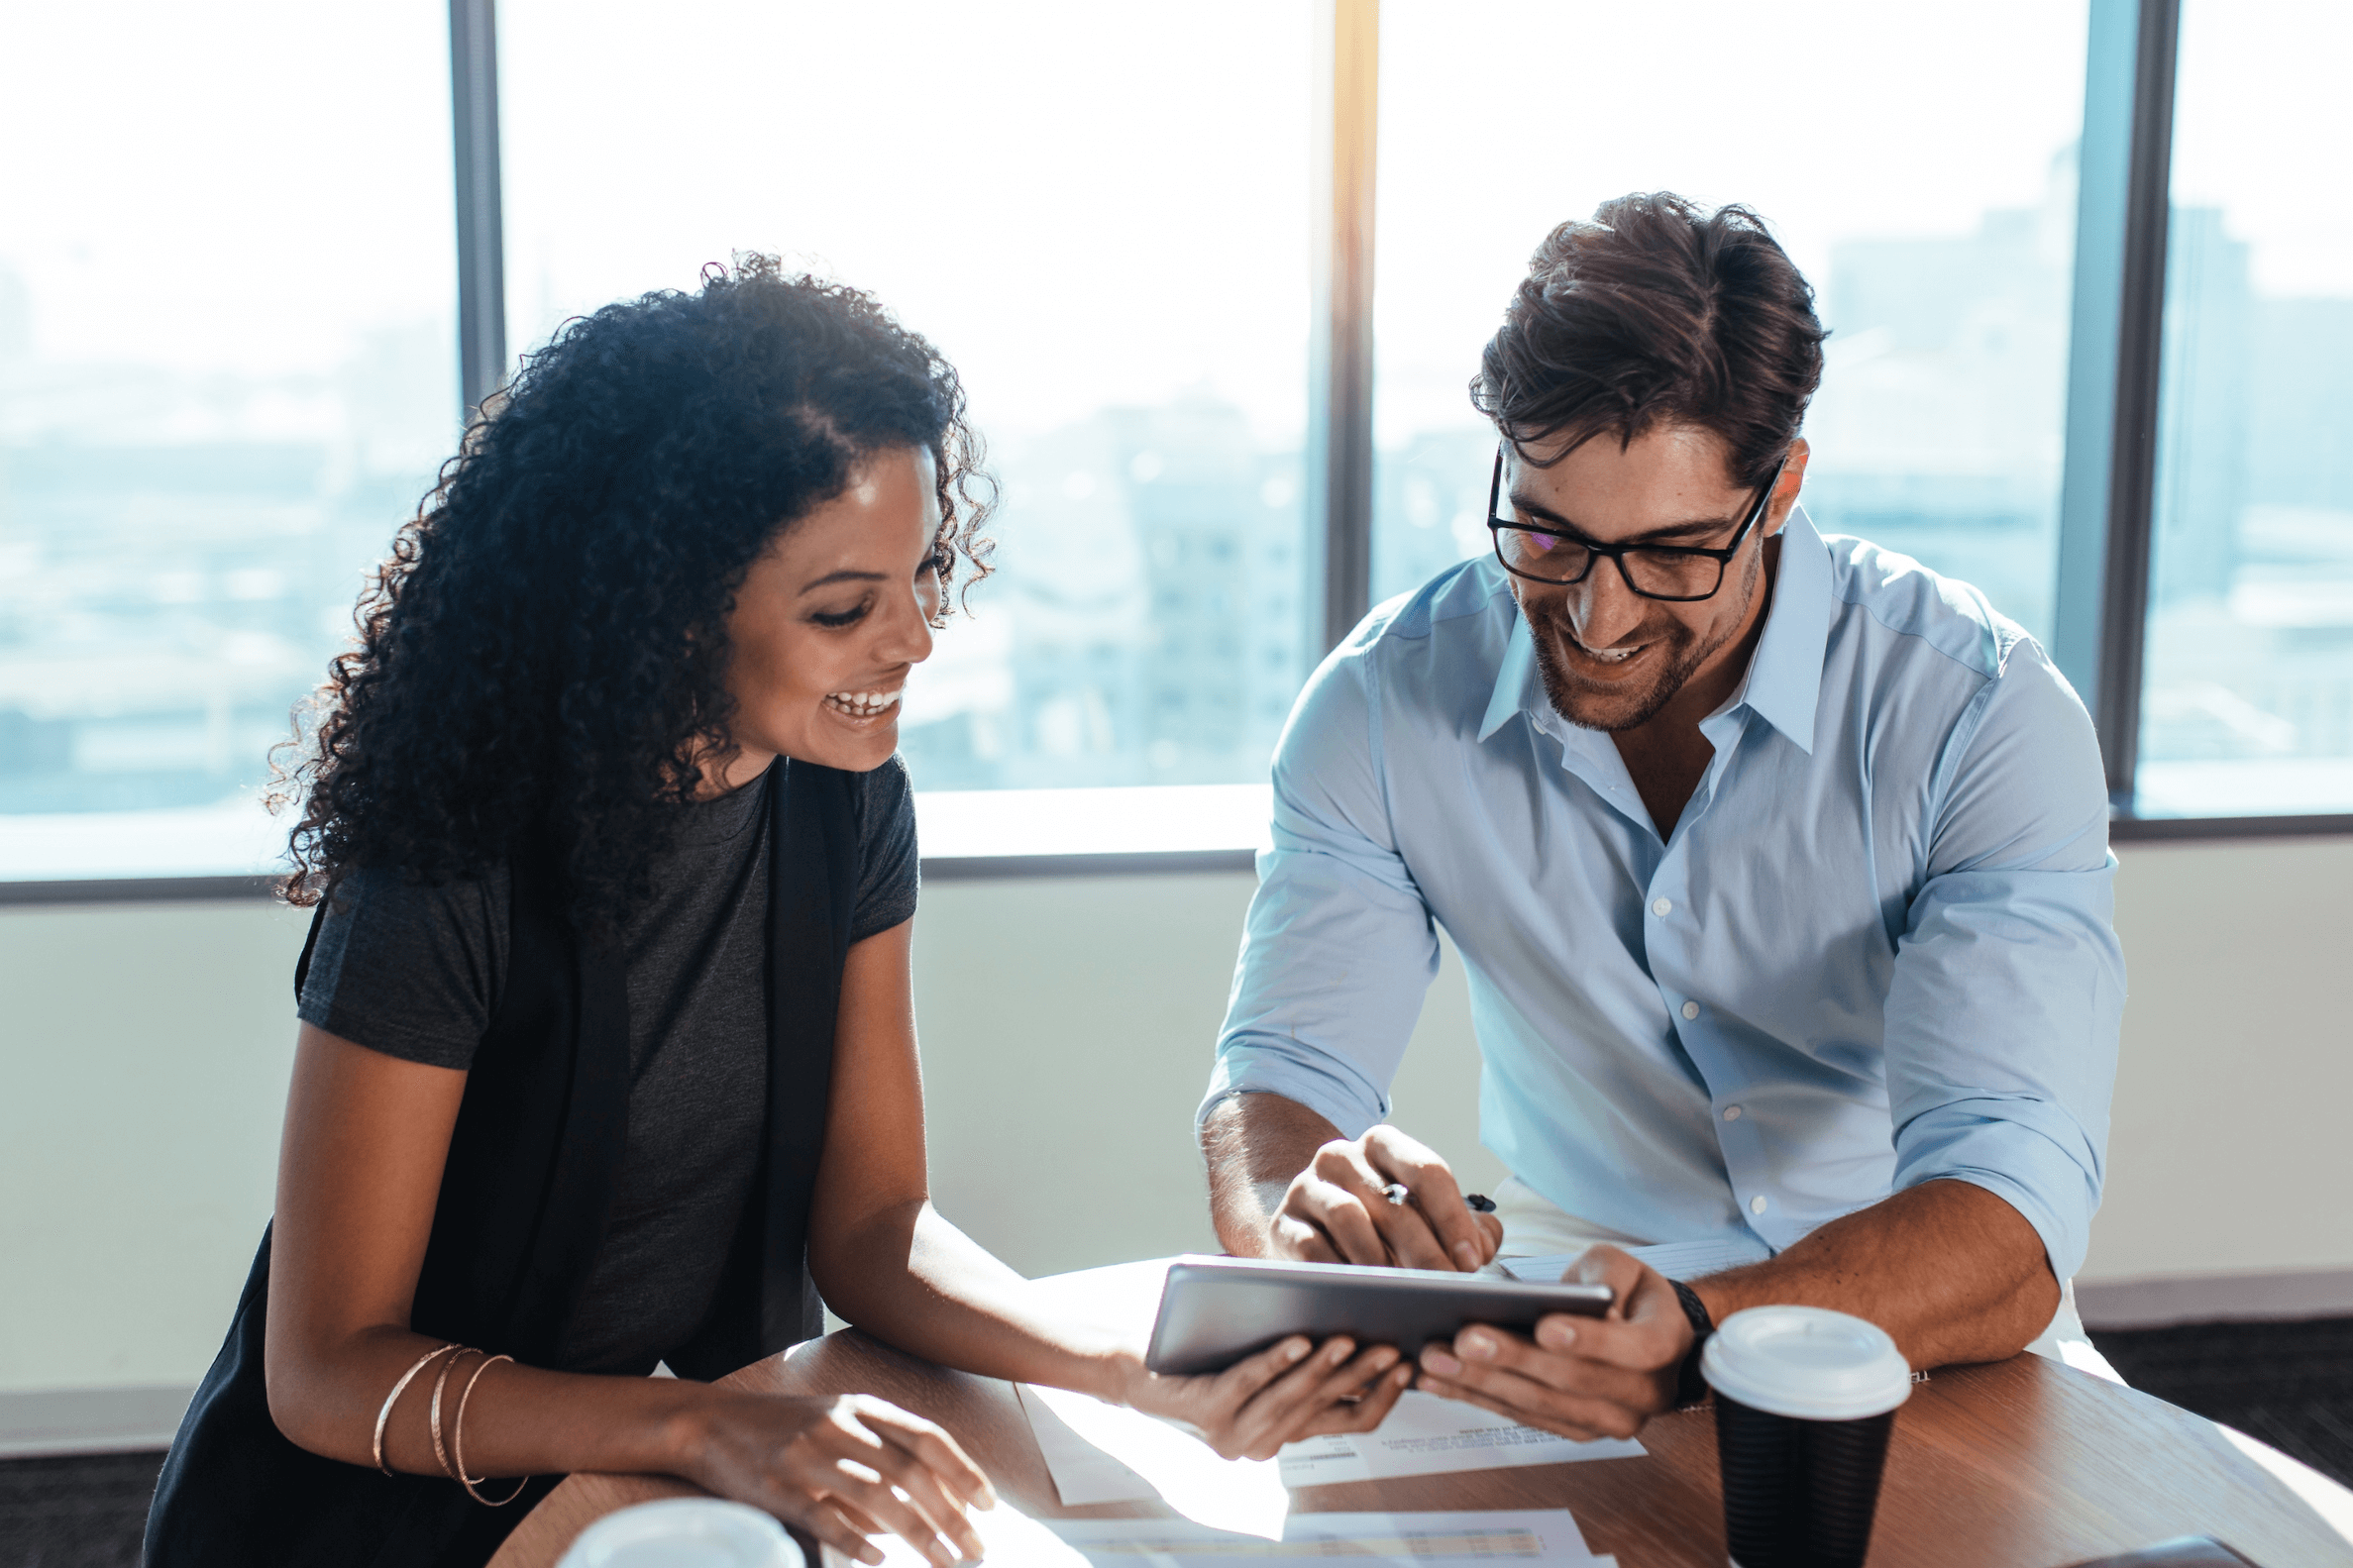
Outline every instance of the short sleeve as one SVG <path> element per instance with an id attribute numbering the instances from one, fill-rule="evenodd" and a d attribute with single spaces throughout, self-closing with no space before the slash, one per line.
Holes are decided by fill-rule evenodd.
<path id="1" fill-rule="evenodd" d="M 851 933 L 853 943 L 901 924 L 915 914 L 919 890 L 919 861 L 915 815 L 909 779 L 903 761 L 895 755 L 884 765 L 860 777 L 857 814 L 860 828 L 859 881 Z"/>
<path id="2" fill-rule="evenodd" d="M 488 1025 L 505 971 L 508 889 L 503 870 L 435 888 L 421 885 L 398 871 L 364 870 L 347 877 L 331 895 L 297 1002 L 301 1020 L 374 1051 L 426 1065 L 466 1070 Z"/>

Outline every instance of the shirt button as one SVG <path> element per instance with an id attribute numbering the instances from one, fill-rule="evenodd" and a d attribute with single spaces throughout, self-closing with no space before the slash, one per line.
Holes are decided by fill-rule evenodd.
<path id="1" fill-rule="evenodd" d="M 1768 1200 L 1764 1196 L 1760 1195 L 1753 1198 L 1749 1205 L 1752 1213 L 1761 1215 L 1765 1212 L 1768 1205 Z"/>
<path id="2" fill-rule="evenodd" d="M 1726 1106 L 1722 1113 L 1723 1119 L 1728 1122 L 1739 1120 L 1743 1113 L 1743 1107 L 1737 1104 Z"/>
<path id="3" fill-rule="evenodd" d="M 1694 1001 L 1686 1001 L 1681 1008 L 1681 1015 L 1686 1019 L 1696 1019 L 1699 1015 L 1700 1009 L 1699 1004 Z"/>
<path id="4" fill-rule="evenodd" d="M 1652 905 L 1652 912 L 1657 916 L 1663 918 L 1671 912 L 1673 906 L 1670 898 L 1660 897 L 1655 900 Z"/>

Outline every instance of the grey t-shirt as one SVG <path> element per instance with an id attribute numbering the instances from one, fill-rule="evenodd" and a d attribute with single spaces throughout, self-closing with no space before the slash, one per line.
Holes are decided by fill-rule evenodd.
<path id="1" fill-rule="evenodd" d="M 632 1074 L 627 1136 L 608 1228 L 560 1359 L 569 1370 L 640 1374 L 691 1337 L 705 1315 L 757 1169 L 765 1117 L 768 1023 L 765 942 L 769 864 L 767 776 L 715 800 L 684 805 L 674 847 L 655 867 L 653 898 L 624 927 Z M 510 884 L 502 866 L 474 881 L 424 888 L 396 872 L 362 872 L 344 882 L 323 920 L 297 1009 L 301 1019 L 371 1050 L 429 1065 L 466 1070 L 494 1012 L 505 977 Z M 918 866 L 912 801 L 904 766 L 897 758 L 861 778 L 853 797 L 860 842 L 852 942 L 898 925 L 915 911 Z"/>

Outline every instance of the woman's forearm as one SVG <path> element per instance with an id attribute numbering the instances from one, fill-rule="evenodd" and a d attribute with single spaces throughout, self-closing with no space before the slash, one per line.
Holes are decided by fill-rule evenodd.
<path id="1" fill-rule="evenodd" d="M 834 1311 L 866 1332 L 934 1361 L 983 1375 L 1075 1389 L 1123 1403 L 1142 1371 L 1141 1346 L 1131 1328 L 1075 1317 L 1064 1303 L 1006 1266 L 924 1202 L 912 1202 L 871 1214 L 853 1232 L 812 1245 L 810 1263 L 821 1293 Z"/>
<path id="2" fill-rule="evenodd" d="M 475 1476 L 570 1473 L 574 1471 L 682 1473 L 693 1466 L 699 1414 L 715 1396 L 709 1386 L 680 1380 L 568 1374 L 500 1362 L 483 1369 L 483 1356 L 446 1353 L 430 1361 L 407 1382 L 384 1427 L 384 1460 L 395 1471 L 431 1475 L 447 1474 L 434 1449 L 431 1427 L 433 1395 L 440 1386 L 442 1447 L 455 1464 L 459 1402 L 471 1381 L 462 1433 L 466 1468 Z M 272 1417 L 290 1440 L 316 1454 L 373 1466 L 374 1428 L 386 1397 L 403 1372 L 442 1341 L 387 1326 L 364 1332 L 341 1343 L 270 1356 L 268 1394 Z"/>

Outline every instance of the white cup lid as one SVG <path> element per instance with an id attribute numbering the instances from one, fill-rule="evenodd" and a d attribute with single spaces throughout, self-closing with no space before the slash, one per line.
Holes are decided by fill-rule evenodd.
<path id="1" fill-rule="evenodd" d="M 1809 1307 L 1770 1306 L 1740 1310 L 1725 1320 L 1705 1345 L 1700 1366 L 1707 1382 L 1719 1393 L 1755 1410 L 1804 1419 L 1850 1419 L 1882 1413 L 1904 1403 L 1911 1389 L 1911 1370 L 1891 1338 L 1874 1324 L 1847 1313 Z"/>
<path id="2" fill-rule="evenodd" d="M 804 1568 L 804 1554 L 772 1516 L 744 1505 L 707 1498 L 670 1499 L 623 1509 L 594 1522 L 574 1541 L 557 1568 Z"/>

